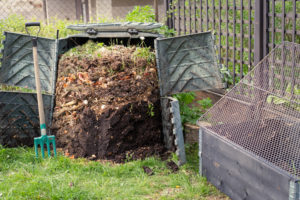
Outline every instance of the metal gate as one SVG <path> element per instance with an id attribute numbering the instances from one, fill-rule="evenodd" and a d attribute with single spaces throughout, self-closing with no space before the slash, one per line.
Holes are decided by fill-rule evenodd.
<path id="1" fill-rule="evenodd" d="M 215 32 L 219 63 L 224 64 L 232 73 L 234 85 L 239 80 L 259 62 L 271 50 L 277 45 L 281 44 L 284 40 L 296 43 L 300 43 L 299 17 L 300 0 L 238 0 L 234 1 L 222 0 L 166 0 L 166 9 L 167 23 L 169 27 L 175 29 L 178 35 L 183 35 L 211 30 Z"/>

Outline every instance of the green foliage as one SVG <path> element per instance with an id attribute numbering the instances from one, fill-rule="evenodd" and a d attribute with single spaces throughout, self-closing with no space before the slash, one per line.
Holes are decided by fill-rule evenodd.
<path id="1" fill-rule="evenodd" d="M 181 93 L 173 95 L 173 97 L 177 99 L 178 100 L 180 104 L 183 104 L 187 105 L 193 102 L 196 96 L 197 95 L 193 92 L 187 92 L 185 93 Z"/>
<path id="2" fill-rule="evenodd" d="M 153 9 L 151 6 L 147 5 L 148 6 L 135 6 L 133 10 L 127 14 L 125 18 L 127 20 L 125 21 L 136 22 L 155 22 L 155 14 Z M 165 25 L 162 26 L 162 27 L 156 30 L 158 32 L 166 37 L 170 37 L 176 35 L 176 33 L 174 29 L 170 29 Z"/>
<path id="3" fill-rule="evenodd" d="M 81 21 L 74 21 L 62 20 L 54 18 L 55 19 L 52 19 L 48 25 L 43 22 L 41 24 L 41 30 L 39 34 L 40 37 L 52 38 L 56 38 L 56 34 L 58 29 L 60 32 L 60 37 L 66 37 L 73 34 L 77 33 L 76 31 L 72 30 L 70 30 L 66 28 L 68 25 L 81 23 Z M 9 32 L 14 32 L 18 33 L 27 34 L 26 30 L 25 29 L 25 23 L 29 21 L 24 18 L 24 17 L 20 15 L 12 14 L 3 19 L 0 19 L 0 38 L 1 42 L 0 44 L 0 48 L 3 48 L 2 42 L 5 38 L 6 37 L 2 34 L 4 31 Z M 36 34 L 37 27 L 29 27 L 30 34 L 31 33 Z M 34 19 L 30 20 L 33 21 L 38 21 L 40 20 Z"/>
<path id="4" fill-rule="evenodd" d="M 212 100 L 209 98 L 204 98 L 206 99 L 198 100 L 197 103 L 201 106 L 202 110 L 206 111 L 207 110 L 211 107 L 212 107 L 213 103 L 212 105 Z"/>
<path id="5" fill-rule="evenodd" d="M 66 26 L 73 24 L 83 23 L 80 21 L 76 21 L 62 20 L 54 18 L 50 21 L 48 25 L 43 22 L 41 22 L 41 30 L 39 36 L 43 37 L 52 38 L 56 38 L 56 34 L 57 30 L 60 30 L 60 37 L 65 37 L 69 35 L 69 34 L 73 34 L 77 32 L 75 31 L 67 29 L 66 30 Z M 29 21 L 27 20 L 21 15 L 12 14 L 5 18 L 0 20 L 0 31 L 2 32 L 6 31 L 10 32 L 14 32 L 27 34 L 25 28 L 25 23 Z M 40 20 L 34 19 L 30 20 L 33 21 L 38 21 Z M 0 38 L 3 39 L 5 38 Z"/>
<path id="6" fill-rule="evenodd" d="M 169 29 L 168 26 L 164 25 L 159 29 L 159 33 L 165 36 L 166 37 L 172 37 L 176 35 L 176 31 L 173 29 Z"/>
<path id="7" fill-rule="evenodd" d="M 133 22 L 155 22 L 155 14 L 153 8 L 151 6 L 147 5 L 148 6 L 135 6 L 133 10 L 126 15 L 126 21 Z"/>
<path id="8" fill-rule="evenodd" d="M 101 48 L 105 46 L 104 43 L 98 43 L 91 40 L 88 41 L 88 42 L 83 45 L 75 47 L 71 49 L 63 55 L 64 57 L 67 56 L 75 56 L 80 58 L 85 57 L 89 57 L 87 58 L 98 56 L 96 57 L 101 57 L 101 53 L 98 52 L 98 54 L 96 51 Z"/>
<path id="9" fill-rule="evenodd" d="M 148 103 L 148 112 L 147 112 L 150 117 L 154 117 L 155 116 L 154 109 L 154 105 L 152 103 Z"/>
<path id="10" fill-rule="evenodd" d="M 125 162 L 125 164 L 115 164 L 108 162 L 90 161 L 86 159 L 71 159 L 59 154 L 57 158 L 43 159 L 35 159 L 33 148 L 3 148 L 0 144 L 0 198 L 8 200 L 21 199 L 150 199 L 204 199 L 207 197 L 218 198 L 222 195 L 203 178 L 197 173 L 197 147 L 187 147 L 187 158 L 188 162 L 184 167 L 183 165 L 177 173 L 171 173 L 167 167 L 165 162 L 153 157 L 142 160 Z M 143 165 L 153 169 L 154 175 L 148 176 L 143 169 Z"/>
<path id="11" fill-rule="evenodd" d="M 0 85 L 0 91 L 11 91 L 18 92 L 31 93 L 35 93 L 36 91 L 32 89 L 20 87 L 18 86 L 12 86 L 1 84 Z"/>
<path id="12" fill-rule="evenodd" d="M 183 124 L 187 123 L 195 124 L 202 114 L 204 114 L 206 110 L 210 108 L 212 106 L 212 102 L 211 99 L 208 98 L 197 101 L 197 106 L 190 104 L 195 100 L 196 94 L 193 92 L 189 92 L 185 93 L 182 93 L 173 95 L 173 97 L 177 99 L 179 102 L 180 108 L 180 112 L 182 123 Z"/>
<path id="13" fill-rule="evenodd" d="M 151 51 L 151 47 L 137 47 L 134 53 L 133 54 L 134 59 L 137 58 L 143 58 L 148 60 L 146 61 L 150 63 L 154 62 L 155 58 L 155 55 L 153 51 Z"/>
<path id="14" fill-rule="evenodd" d="M 233 80 L 235 80 L 235 83 L 238 83 L 240 80 L 241 79 L 240 76 L 235 76 L 233 79 L 233 76 L 231 72 L 231 69 L 228 68 L 228 70 L 223 64 L 222 67 L 220 70 L 220 72 L 223 76 L 223 81 L 225 84 L 226 82 L 229 88 L 232 84 L 233 86 Z M 236 69 L 235 72 L 236 75 L 239 74 L 239 70 Z M 243 74 L 247 74 L 246 70 Z"/>
<path id="15" fill-rule="evenodd" d="M 229 70 L 223 65 L 222 64 L 222 69 L 221 67 L 220 71 L 223 76 L 223 81 L 229 85 L 232 85 L 233 83 L 233 78 Z"/>
<path id="16" fill-rule="evenodd" d="M 287 87 L 285 92 L 285 96 L 284 98 L 280 98 L 280 97 L 274 95 L 270 95 L 268 96 L 266 101 L 270 104 L 272 103 L 276 105 L 284 105 L 293 108 L 298 111 L 300 112 L 300 100 L 296 100 L 297 103 L 292 103 L 288 100 L 290 95 L 292 94 L 292 92 L 291 83 L 289 83 Z M 294 88 L 294 95 L 300 95 L 300 87 L 298 90 L 297 84 Z"/>
<path id="17" fill-rule="evenodd" d="M 51 18 L 48 24 L 41 22 L 41 30 L 39 34 L 40 37 L 43 37 L 55 39 L 56 38 L 57 30 L 59 30 L 59 37 L 62 38 L 66 37 L 70 35 L 73 35 L 78 33 L 78 31 L 67 29 L 66 27 L 73 24 L 81 24 L 84 22 L 81 20 L 63 20 L 56 18 Z M 22 15 L 12 14 L 3 19 L 0 19 L 0 32 L 2 33 L 5 31 L 9 32 L 13 32 L 27 34 L 25 28 L 25 23 L 29 21 L 39 21 L 41 20 L 37 19 L 26 20 Z M 99 23 L 110 22 L 114 20 L 112 20 L 104 18 L 98 18 L 98 19 L 90 21 L 90 23 Z M 0 36 L 1 42 L 4 38 L 5 40 L 4 35 L 1 34 Z M 31 29 L 36 29 L 33 27 L 28 28 L 31 30 Z M 0 44 L 0 48 L 3 48 L 2 44 Z M 32 33 L 36 32 L 33 30 Z"/>

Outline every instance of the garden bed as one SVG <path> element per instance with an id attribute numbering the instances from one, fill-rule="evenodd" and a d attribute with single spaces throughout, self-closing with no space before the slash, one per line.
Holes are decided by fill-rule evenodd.
<path id="1" fill-rule="evenodd" d="M 296 181 L 289 174 L 263 159 L 228 140 L 225 139 L 214 133 L 210 130 L 205 128 L 201 128 L 200 135 L 202 142 L 200 146 L 201 157 L 200 160 L 200 173 L 207 178 L 207 180 L 234 200 L 241 199 L 289 199 L 289 192 L 293 192 L 291 187 Z"/>

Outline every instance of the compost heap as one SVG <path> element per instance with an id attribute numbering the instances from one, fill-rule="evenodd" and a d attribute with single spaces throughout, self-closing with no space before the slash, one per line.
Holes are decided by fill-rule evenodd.
<path id="1" fill-rule="evenodd" d="M 58 71 L 58 78 L 56 88 L 56 105 L 54 110 L 53 131 L 56 136 L 58 146 L 62 148 L 67 155 L 74 157 L 86 157 L 92 159 L 101 159 L 112 160 L 116 162 L 122 162 L 127 159 L 142 159 L 149 156 L 156 155 L 162 155 L 164 151 L 162 133 L 162 131 L 157 72 L 155 65 L 155 56 L 148 48 L 132 47 L 126 47 L 118 45 L 109 47 L 101 47 L 89 56 L 67 54 L 60 59 Z"/>

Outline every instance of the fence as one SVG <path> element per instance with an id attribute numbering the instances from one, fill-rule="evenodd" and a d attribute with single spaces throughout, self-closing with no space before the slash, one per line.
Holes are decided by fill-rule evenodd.
<path id="1" fill-rule="evenodd" d="M 210 29 L 215 31 L 219 62 L 223 64 L 231 71 L 233 76 L 232 81 L 233 84 L 238 81 L 257 63 L 272 49 L 283 41 L 288 41 L 300 43 L 300 0 L 166 0 L 167 22 L 168 26 L 175 29 L 179 35 L 194 33 L 210 30 Z"/>
<path id="2" fill-rule="evenodd" d="M 162 20 L 164 16 L 164 0 L 105 0 L 37 0 L 6 0 L 4 1 L 0 1 L 0 19 L 3 19 L 12 14 L 18 14 L 24 16 L 25 19 L 29 20 L 34 19 L 46 21 L 50 20 L 54 18 L 69 20 L 82 20 L 85 22 L 94 21 L 101 18 L 101 21 L 105 20 L 109 20 L 121 18 L 124 18 L 128 12 L 132 10 L 136 6 L 142 6 L 149 5 L 154 6 L 157 5 L 159 13 L 159 19 Z"/>
<path id="3" fill-rule="evenodd" d="M 39 20 L 46 20 L 52 17 L 56 17 L 60 19 L 64 19 L 71 20 L 80 19 L 82 15 L 82 10 L 78 9 L 82 7 L 82 3 L 78 4 L 78 1 L 72 0 L 66 0 L 62 1 L 58 0 L 7 0 L 5 1 L 0 1 L 1 12 L 0 17 L 2 19 L 4 19 L 10 15 L 15 14 L 22 15 L 26 19 L 30 20 L 35 18 Z"/>

